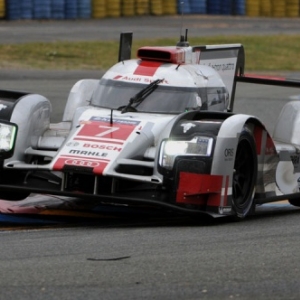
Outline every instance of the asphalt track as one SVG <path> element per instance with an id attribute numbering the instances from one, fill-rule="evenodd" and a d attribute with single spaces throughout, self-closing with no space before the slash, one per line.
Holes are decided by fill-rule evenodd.
<path id="1" fill-rule="evenodd" d="M 103 219 L 96 222 L 72 225 L 21 227 L 13 226 L 0 230 L 0 299 L 166 299 L 299 299 L 300 291 L 299 245 L 299 223 L 300 211 L 283 202 L 272 206 L 261 207 L 256 215 L 238 223 L 234 223 L 227 220 L 204 220 L 197 222 L 183 218 L 146 218 L 142 216 L 126 219 Z M 174 40 L 178 37 L 178 17 L 147 18 L 70 22 L 0 22 L 0 41 L 4 43 L 38 40 L 97 38 L 110 39 L 122 29 L 137 32 L 136 36 L 144 37 L 145 33 L 160 37 L 174 32 Z M 79 71 L 57 72 L 17 70 L 0 70 L 0 88 L 37 92 L 47 96 L 53 102 L 53 122 L 59 121 L 68 92 L 77 79 L 101 77 L 102 72 Z M 229 34 L 233 33 L 248 34 L 259 31 L 263 34 L 283 33 L 292 34 L 299 32 L 299 20 L 250 19 L 189 16 L 190 34 L 201 34 L 204 30 L 208 34 Z M 237 111 L 260 113 L 270 128 L 280 108 L 290 97 L 298 93 L 292 89 L 285 90 L 241 85 L 237 91 L 239 99 L 236 107 Z M 299 74 L 285 74 L 296 78 Z"/>

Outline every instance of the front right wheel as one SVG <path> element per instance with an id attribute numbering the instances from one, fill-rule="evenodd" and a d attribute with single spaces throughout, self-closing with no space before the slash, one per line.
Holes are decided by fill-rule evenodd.
<path id="1" fill-rule="evenodd" d="M 250 211 L 254 210 L 254 205 L 253 200 L 254 198 L 255 186 L 257 175 L 257 160 L 256 149 L 254 139 L 252 134 L 249 131 L 245 130 L 240 135 L 236 151 L 234 167 L 233 175 L 232 190 L 232 207 L 235 212 L 235 216 L 237 219 L 241 219 L 247 216 Z"/>

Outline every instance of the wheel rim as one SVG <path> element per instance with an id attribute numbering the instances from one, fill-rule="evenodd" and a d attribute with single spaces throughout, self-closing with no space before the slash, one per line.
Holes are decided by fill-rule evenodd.
<path id="1" fill-rule="evenodd" d="M 237 208 L 242 208 L 246 205 L 249 200 L 249 195 L 252 191 L 253 182 L 254 162 L 253 156 L 251 148 L 246 140 L 244 140 L 239 143 L 237 150 L 235 161 L 233 179 L 233 196 L 234 202 Z"/>

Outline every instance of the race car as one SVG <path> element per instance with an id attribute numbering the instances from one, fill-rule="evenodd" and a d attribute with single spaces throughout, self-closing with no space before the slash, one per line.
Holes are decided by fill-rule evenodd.
<path id="1" fill-rule="evenodd" d="M 283 107 L 272 136 L 256 116 L 233 113 L 236 86 L 237 82 L 276 84 L 300 87 L 298 82 L 246 77 L 244 73 L 245 56 L 242 44 L 190 46 L 187 40 L 187 32 L 175 46 L 153 47 L 146 46 L 138 49 L 136 58 L 131 59 L 132 33 L 122 33 L 120 41 L 119 62 L 113 66 L 99 79 L 84 79 L 77 82 L 70 91 L 61 123 L 50 123 L 51 102 L 42 95 L 24 93 L 16 91 L 0 91 L 0 155 L 1 163 L 0 186 L 0 198 L 15 201 L 28 197 L 31 193 L 57 195 L 80 198 L 87 202 L 94 201 L 104 206 L 141 207 L 146 210 L 169 211 L 195 215 L 207 214 L 214 217 L 231 216 L 241 219 L 254 212 L 256 205 L 288 198 L 292 205 L 298 206 L 300 169 L 299 161 L 300 153 L 300 101 L 290 101 Z"/>

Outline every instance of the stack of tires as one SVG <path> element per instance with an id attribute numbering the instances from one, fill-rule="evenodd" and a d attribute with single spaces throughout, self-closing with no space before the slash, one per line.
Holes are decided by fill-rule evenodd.
<path id="1" fill-rule="evenodd" d="M 219 15 L 222 13 L 222 0 L 208 0 L 207 5 L 207 12 L 208 14 Z"/>
<path id="2" fill-rule="evenodd" d="M 6 2 L 6 16 L 8 20 L 17 20 L 21 18 L 21 8 L 18 0 L 10 0 Z"/>
<path id="3" fill-rule="evenodd" d="M 103 18 L 107 16 L 106 13 L 106 0 L 92 0 L 92 17 L 95 18 Z"/>
<path id="4" fill-rule="evenodd" d="M 207 1 L 205 0 L 190 0 L 190 9 L 192 14 L 206 14 L 207 12 Z"/>
<path id="5" fill-rule="evenodd" d="M 68 19 L 77 19 L 78 15 L 77 10 L 78 12 L 77 1 L 78 0 L 65 0 L 65 18 Z"/>
<path id="6" fill-rule="evenodd" d="M 106 6 L 107 14 L 108 17 L 120 17 L 121 15 L 121 1 L 119 0 L 110 0 L 106 2 Z"/>
<path id="7" fill-rule="evenodd" d="M 77 10 L 78 18 L 81 19 L 87 19 L 91 18 L 92 13 L 91 10 L 91 1 L 89 0 L 77 0 Z"/>
<path id="8" fill-rule="evenodd" d="M 51 11 L 51 0 L 33 0 L 33 18 L 36 19 L 51 19 L 52 16 Z"/>
<path id="9" fill-rule="evenodd" d="M 6 14 L 5 13 L 6 11 L 5 0 L 0 0 L 0 17 L 1 19 L 5 18 Z"/>
<path id="10" fill-rule="evenodd" d="M 272 0 L 265 0 L 260 3 L 260 15 L 266 17 L 270 17 L 272 14 Z"/>
<path id="11" fill-rule="evenodd" d="M 299 0 L 286 0 L 286 16 L 289 17 L 298 17 L 299 15 Z"/>
<path id="12" fill-rule="evenodd" d="M 177 14 L 177 0 L 169 0 L 167 1 L 161 3 L 163 3 L 162 6 L 162 10 L 163 8 L 162 13 L 165 15 L 173 15 Z"/>
<path id="13" fill-rule="evenodd" d="M 147 0 L 135 0 L 135 11 L 136 15 L 148 15 L 150 12 L 150 8 L 149 1 Z"/>
<path id="14" fill-rule="evenodd" d="M 275 17 L 285 17 L 286 15 L 286 0 L 272 0 L 272 16 Z"/>
<path id="15" fill-rule="evenodd" d="M 135 0 L 127 0 L 125 1 L 123 0 L 121 4 L 121 15 L 126 17 L 130 17 L 135 15 Z"/>
<path id="16" fill-rule="evenodd" d="M 178 14 L 191 14 L 191 12 L 190 3 L 187 1 L 177 0 L 177 8 Z"/>
<path id="17" fill-rule="evenodd" d="M 247 0 L 246 3 L 246 14 L 251 17 L 256 17 L 260 16 L 260 0 Z"/>
<path id="18" fill-rule="evenodd" d="M 20 17 L 23 19 L 32 19 L 33 17 L 33 4 L 32 0 L 22 0 L 20 4 L 21 8 Z"/>
<path id="19" fill-rule="evenodd" d="M 162 15 L 163 13 L 163 5 L 162 0 L 151 0 L 150 3 L 150 14 L 155 15 Z"/>
<path id="20" fill-rule="evenodd" d="M 65 19 L 65 1 L 63 0 L 52 0 L 51 5 L 51 18 L 56 19 Z"/>
<path id="21" fill-rule="evenodd" d="M 236 15 L 245 15 L 246 13 L 246 0 L 235 0 L 234 3 L 234 10 L 233 14 Z"/>

